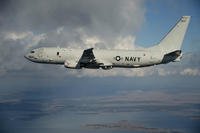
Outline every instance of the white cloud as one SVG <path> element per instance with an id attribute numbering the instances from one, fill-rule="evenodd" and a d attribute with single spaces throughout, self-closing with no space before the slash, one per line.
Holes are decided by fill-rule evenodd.
<path id="1" fill-rule="evenodd" d="M 4 39 L 3 41 L 9 41 L 20 42 L 20 45 L 24 45 L 24 48 L 27 49 L 31 48 L 32 47 L 37 46 L 40 41 L 45 40 L 47 36 L 46 35 L 45 33 L 36 35 L 34 34 L 32 34 L 34 33 L 30 31 L 24 32 L 18 32 L 13 31 L 9 32 L 3 33 Z"/>
<path id="2" fill-rule="evenodd" d="M 25 48 L 26 50 L 36 46 L 42 41 L 46 39 L 47 37 L 46 33 L 41 34 L 37 35 L 35 35 L 32 33 L 30 37 L 30 40 L 27 42 L 29 42 Z"/>
<path id="3" fill-rule="evenodd" d="M 158 67 L 157 69 L 158 75 L 163 76 L 165 76 L 177 74 L 177 69 L 172 69 L 164 68 L 160 68 Z"/>
<path id="4" fill-rule="evenodd" d="M 149 67 L 145 68 L 132 68 L 128 69 L 120 68 L 115 68 L 110 70 L 94 69 L 89 69 L 73 70 L 68 70 L 68 74 L 67 72 L 68 76 L 69 74 L 74 75 L 78 77 L 86 77 L 84 76 L 93 77 L 111 77 L 115 76 L 130 77 L 140 77 L 149 76 L 155 74 L 155 73 L 152 67 L 148 68 Z"/>
<path id="5" fill-rule="evenodd" d="M 4 39 L 7 40 L 14 40 L 14 41 L 26 38 L 28 36 L 32 35 L 32 32 L 8 32 L 4 33 Z"/>
<path id="6" fill-rule="evenodd" d="M 0 31 L 1 38 L 0 43 L 1 47 L 0 52 L 1 59 L 0 60 L 1 65 L 0 68 L 1 73 L 5 73 L 9 70 L 16 70 L 29 69 L 30 65 L 22 59 L 24 54 L 33 48 L 42 46 L 53 47 L 61 46 L 59 47 L 84 48 L 90 48 L 92 47 L 97 49 L 101 48 L 110 49 L 135 49 L 135 37 L 133 33 L 138 30 L 144 20 L 144 16 L 145 10 L 143 1 L 137 0 L 128 0 L 124 1 L 116 0 L 105 1 L 93 0 L 77 1 L 65 0 L 58 2 L 53 1 L 55 0 L 33 1 L 35 2 L 23 0 L 19 2 L 12 1 L 7 8 L 11 5 L 16 5 L 12 8 L 16 8 L 12 15 L 12 20 L 16 20 L 14 22 L 10 22 L 9 15 L 3 12 L 2 16 L 5 16 L 4 23 L 7 24 L 3 26 L 4 32 Z M 139 69 L 133 70 L 114 69 L 110 71 L 96 70 L 83 70 L 75 72 L 76 74 L 84 76 L 109 76 L 122 75 L 124 74 L 128 76 L 134 75 L 141 76 L 145 75 L 143 71 Z M 49 69 L 44 68 L 44 72 Z M 9 31 L 5 30 L 9 27 Z M 71 73 L 67 71 L 66 73 Z"/>
<path id="7" fill-rule="evenodd" d="M 63 31 L 64 29 L 63 25 L 62 27 L 58 27 L 56 30 L 56 32 L 59 36 Z"/>
<path id="8" fill-rule="evenodd" d="M 181 75 L 188 76 L 200 76 L 200 70 L 197 68 L 187 68 L 180 72 Z"/>
<path id="9" fill-rule="evenodd" d="M 114 49 L 127 49 L 125 50 L 135 49 L 135 43 L 134 45 L 135 41 L 135 37 L 133 36 L 129 36 L 131 35 L 124 37 L 119 37 L 116 39 Z"/>

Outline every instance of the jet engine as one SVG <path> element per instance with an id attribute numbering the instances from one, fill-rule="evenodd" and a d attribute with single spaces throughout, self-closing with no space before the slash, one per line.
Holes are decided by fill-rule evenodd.
<path id="1" fill-rule="evenodd" d="M 66 68 L 77 69 L 81 67 L 78 67 L 78 63 L 74 61 L 65 61 L 64 65 Z"/>

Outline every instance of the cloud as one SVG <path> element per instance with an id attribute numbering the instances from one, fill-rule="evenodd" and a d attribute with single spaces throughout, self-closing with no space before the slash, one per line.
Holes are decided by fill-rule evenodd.
<path id="1" fill-rule="evenodd" d="M 45 34 L 34 35 L 32 32 L 3 32 L 1 33 L 0 34 L 0 48 L 1 46 L 0 53 L 0 65 L 1 63 L 0 70 L 0 76 L 2 76 L 10 72 L 17 71 L 21 71 L 25 68 L 31 68 L 30 65 L 27 64 L 24 58 L 24 55 L 28 49 L 29 51 L 31 47 L 38 45 L 39 42 L 45 38 Z"/>
<path id="2" fill-rule="evenodd" d="M 192 69 L 194 68 L 187 68 L 180 72 L 181 75 L 188 76 L 200 76 L 200 70 L 197 68 Z"/>
<path id="3" fill-rule="evenodd" d="M 144 12 L 143 1 L 137 0 L 132 1 L 132 0 L 123 1 L 119 0 L 108 0 L 110 1 L 104 0 L 100 1 L 96 0 L 85 0 L 81 1 L 77 0 L 61 0 L 57 1 L 49 0 L 45 0 L 39 1 L 41 0 L 31 1 L 21 0 L 17 1 L 10 1 L 5 3 L 0 14 L 2 23 L 1 28 L 5 30 L 9 29 L 20 30 L 26 30 L 41 31 L 41 32 L 54 30 L 58 27 L 62 26 L 66 26 L 70 29 L 78 28 L 82 27 L 89 33 L 100 34 L 105 37 L 109 34 L 114 34 L 112 33 L 121 34 L 128 33 L 135 31 L 140 25 L 144 18 Z M 12 6 L 12 11 L 9 10 Z"/>
<path id="4" fill-rule="evenodd" d="M 27 32 L 18 33 L 12 32 L 8 32 L 10 33 L 5 34 L 4 38 L 5 36 L 5 40 L 14 40 L 14 41 L 26 38 L 29 34 L 31 32 L 25 33 Z"/>
<path id="5" fill-rule="evenodd" d="M 4 65 L 0 65 L 0 76 L 11 73 L 14 71 L 22 72 L 28 70 L 34 71 L 38 71 L 34 69 L 43 69 L 44 73 L 51 69 L 41 66 L 35 64 L 35 68 L 30 65 L 23 57 L 26 52 L 33 48 L 45 46 L 55 46 L 77 48 L 88 48 L 92 47 L 96 48 L 117 49 L 135 49 L 135 36 L 132 34 L 137 31 L 144 20 L 144 16 L 145 10 L 143 1 L 137 0 L 134 1 L 130 0 L 125 1 L 117 0 L 104 0 L 100 1 L 96 0 L 86 0 L 82 1 L 74 0 L 60 0 L 56 2 L 54 0 L 30 1 L 23 0 L 15 1 L 10 1 L 5 1 L 1 2 L 2 7 L 0 13 L 0 47 L 1 45 L 0 54 L 0 63 Z M 73 73 L 70 69 L 66 75 Z M 108 75 L 116 75 L 114 71 Z M 98 75 L 97 71 L 96 75 Z"/>
<path id="6" fill-rule="evenodd" d="M 115 68 L 110 70 L 109 71 L 100 69 L 96 70 L 85 69 L 80 71 L 78 71 L 74 70 L 70 72 L 73 75 L 77 75 L 79 77 L 86 77 L 84 76 L 93 77 L 111 77 L 115 76 L 130 77 L 141 77 L 148 76 L 153 74 L 153 72 L 152 68 L 141 68 L 127 69 L 119 68 Z"/>
<path id="7" fill-rule="evenodd" d="M 158 75 L 163 76 L 165 76 L 177 74 L 177 69 L 169 69 L 158 67 L 157 69 Z"/>

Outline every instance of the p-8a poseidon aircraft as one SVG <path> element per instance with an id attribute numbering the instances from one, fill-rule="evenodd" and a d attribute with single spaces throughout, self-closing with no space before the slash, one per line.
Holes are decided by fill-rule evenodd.
<path id="1" fill-rule="evenodd" d="M 181 51 L 181 47 L 188 25 L 190 20 L 190 16 L 182 16 L 180 20 L 177 23 L 168 33 L 158 44 L 151 47 L 140 50 L 115 50 L 95 49 L 91 48 L 87 49 L 72 49 L 68 48 L 50 47 L 44 47 L 32 50 L 25 57 L 31 61 L 39 63 L 59 64 L 63 64 L 67 68 L 75 69 L 88 68 L 93 69 L 97 69 L 101 68 L 106 70 L 114 68 L 114 67 L 129 68 L 145 67 L 150 66 L 161 64 L 165 64 L 171 62 L 175 62 L 180 61 L 182 55 Z"/>

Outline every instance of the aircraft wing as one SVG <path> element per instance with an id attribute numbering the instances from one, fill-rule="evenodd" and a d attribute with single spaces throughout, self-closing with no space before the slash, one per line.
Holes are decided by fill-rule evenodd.
<path id="1" fill-rule="evenodd" d="M 96 66 L 101 64 L 97 62 L 94 55 L 93 50 L 93 48 L 89 48 L 89 49 L 84 50 L 79 62 L 79 63 L 84 65 L 85 66 L 92 65 L 96 65 Z"/>
<path id="2" fill-rule="evenodd" d="M 91 68 L 102 67 L 104 69 L 110 69 L 112 68 L 112 64 L 108 62 L 100 60 L 95 58 L 95 56 L 93 52 L 93 48 L 88 49 L 84 50 L 79 62 L 80 64 L 80 66 Z"/>
<path id="3" fill-rule="evenodd" d="M 80 59 L 80 62 L 83 63 L 88 63 L 95 62 L 95 57 L 93 53 L 93 48 L 88 49 L 84 50 L 82 55 Z"/>

